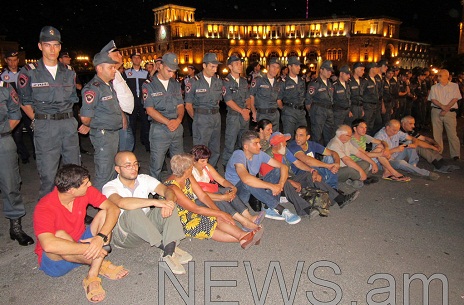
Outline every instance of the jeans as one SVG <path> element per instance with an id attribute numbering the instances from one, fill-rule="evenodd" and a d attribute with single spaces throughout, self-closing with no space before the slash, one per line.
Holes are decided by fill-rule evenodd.
<path id="1" fill-rule="evenodd" d="M 269 189 L 256 188 L 243 183 L 244 182 L 240 181 L 236 184 L 237 190 L 237 194 L 240 199 L 244 202 L 248 202 L 251 194 L 270 208 L 275 208 L 280 202 L 280 194 L 274 196 Z M 262 180 L 271 183 L 277 184 L 280 179 L 280 169 L 276 168 L 271 171 L 265 176 L 264 176 Z"/>

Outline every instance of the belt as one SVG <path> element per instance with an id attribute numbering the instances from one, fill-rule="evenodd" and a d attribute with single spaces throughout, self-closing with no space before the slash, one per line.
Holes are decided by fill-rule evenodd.
<path id="1" fill-rule="evenodd" d="M 311 104 L 314 105 L 324 108 L 328 109 L 332 109 L 332 105 L 328 105 L 320 103 L 314 102 Z"/>
<path id="2" fill-rule="evenodd" d="M 456 108 L 452 108 L 448 111 L 452 112 L 456 112 L 459 110 Z M 433 106 L 431 107 L 436 109 L 443 110 L 441 108 L 436 106 Z"/>
<path id="3" fill-rule="evenodd" d="M 219 109 L 215 108 L 215 109 L 196 108 L 194 109 L 194 113 L 199 114 L 215 114 L 219 113 Z"/>
<path id="4" fill-rule="evenodd" d="M 339 110 L 347 110 L 351 108 L 349 107 L 342 107 L 338 105 L 333 105 L 333 109 L 336 110 L 334 109 Z"/>
<path id="5" fill-rule="evenodd" d="M 360 106 L 364 105 L 363 104 L 363 102 L 355 101 L 351 101 L 351 105 Z"/>
<path id="6" fill-rule="evenodd" d="M 3 138 L 8 136 L 12 134 L 12 132 L 11 131 L 7 131 L 9 132 L 0 133 L 0 138 Z"/>
<path id="7" fill-rule="evenodd" d="M 289 104 L 285 104 L 283 105 L 294 109 L 300 110 L 304 110 L 304 105 L 297 105 Z"/>
<path id="8" fill-rule="evenodd" d="M 277 112 L 277 109 L 275 108 L 258 108 L 257 111 L 258 113 L 265 114 L 273 113 Z"/>
<path id="9" fill-rule="evenodd" d="M 95 128 L 91 127 L 91 129 L 96 130 L 100 132 L 101 131 L 103 135 L 106 131 L 111 132 L 115 132 L 120 130 L 122 128 L 118 129 L 109 129 Z"/>
<path id="10" fill-rule="evenodd" d="M 61 120 L 66 119 L 73 118 L 73 112 L 69 112 L 67 113 L 48 114 L 40 114 L 36 113 L 34 117 L 35 119 L 40 120 Z"/>

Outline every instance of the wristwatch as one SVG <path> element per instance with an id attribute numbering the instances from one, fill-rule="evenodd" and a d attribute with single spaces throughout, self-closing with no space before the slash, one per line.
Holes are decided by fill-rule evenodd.
<path id="1" fill-rule="evenodd" d="M 104 233 L 97 233 L 97 236 L 100 236 L 106 244 L 107 240 L 108 242 L 108 236 L 103 234 Z"/>

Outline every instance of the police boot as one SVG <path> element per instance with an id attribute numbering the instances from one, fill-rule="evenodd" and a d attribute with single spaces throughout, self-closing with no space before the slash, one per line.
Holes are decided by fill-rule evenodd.
<path id="1" fill-rule="evenodd" d="M 29 245 L 34 244 L 34 240 L 29 236 L 22 230 L 21 220 L 20 218 L 18 219 L 10 219 L 10 238 L 13 240 L 17 240 L 20 245 L 25 246 Z"/>

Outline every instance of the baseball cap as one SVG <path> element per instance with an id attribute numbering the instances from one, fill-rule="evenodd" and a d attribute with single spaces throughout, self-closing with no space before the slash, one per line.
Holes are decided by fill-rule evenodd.
<path id="1" fill-rule="evenodd" d="M 96 54 L 95 55 L 93 59 L 93 64 L 96 68 L 96 66 L 103 63 L 114 64 L 118 63 L 119 62 L 115 61 L 109 57 L 108 53 L 104 52 L 100 52 Z"/>
<path id="2" fill-rule="evenodd" d="M 321 68 L 321 69 L 325 69 L 333 72 L 334 71 L 332 62 L 330 60 L 326 60 L 322 63 Z"/>
<path id="3" fill-rule="evenodd" d="M 169 69 L 174 70 L 175 70 L 179 69 L 178 60 L 177 56 L 173 53 L 167 53 L 162 56 L 162 61 L 163 65 L 166 65 Z"/>
<path id="4" fill-rule="evenodd" d="M 222 63 L 218 61 L 216 53 L 206 53 L 203 58 L 203 63 L 221 64 Z"/>
<path id="5" fill-rule="evenodd" d="M 280 132 L 274 132 L 270 137 L 269 141 L 272 146 L 278 145 L 280 143 L 285 142 L 291 139 L 291 135 L 289 134 L 283 134 Z"/>
<path id="6" fill-rule="evenodd" d="M 243 59 L 236 55 L 233 55 L 229 57 L 227 61 L 227 65 L 229 65 L 233 62 L 238 61 L 244 62 L 244 59 Z"/>
<path id="7" fill-rule="evenodd" d="M 53 41 L 57 41 L 61 43 L 61 35 L 59 31 L 55 28 L 51 26 L 46 26 L 41 29 L 41 30 L 39 38 L 39 42 L 46 42 Z"/>

